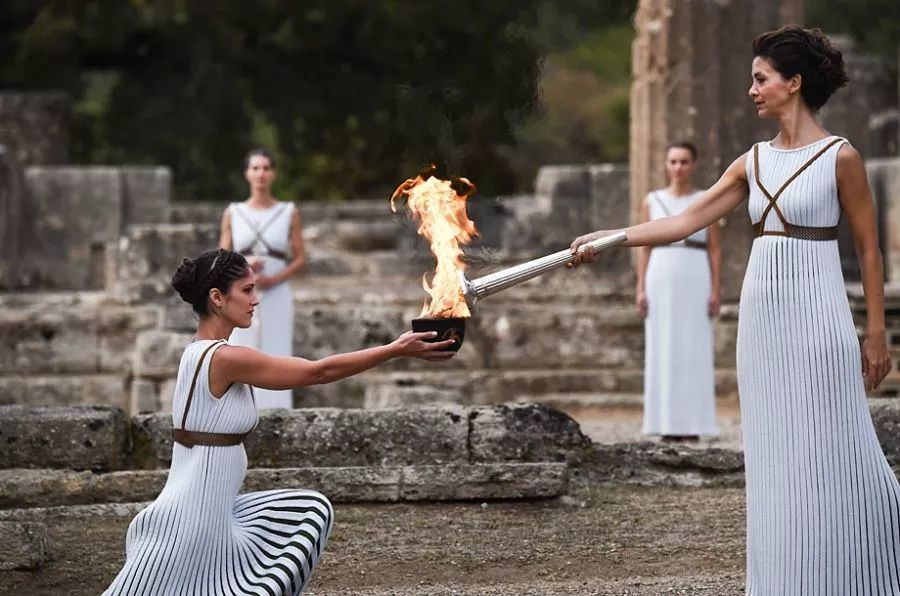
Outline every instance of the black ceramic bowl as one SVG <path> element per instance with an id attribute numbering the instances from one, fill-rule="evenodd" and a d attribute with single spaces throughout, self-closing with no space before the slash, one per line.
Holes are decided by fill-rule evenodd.
<path id="1" fill-rule="evenodd" d="M 451 339 L 455 339 L 454 343 L 444 349 L 450 351 L 458 351 L 463 343 L 465 331 L 466 318 L 437 318 L 435 319 L 423 318 L 412 319 L 412 329 L 416 332 L 436 331 L 438 335 L 433 339 L 425 341 L 433 342 L 437 342 Z"/>

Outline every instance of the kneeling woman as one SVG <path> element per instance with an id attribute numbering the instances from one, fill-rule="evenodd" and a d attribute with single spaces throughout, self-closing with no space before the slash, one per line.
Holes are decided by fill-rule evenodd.
<path id="1" fill-rule="evenodd" d="M 406 332 L 391 344 L 311 361 L 294 357 L 274 357 L 250 348 L 229 345 L 226 340 L 235 327 L 248 328 L 257 302 L 253 273 L 242 255 L 228 250 L 207 251 L 194 260 L 186 259 L 172 278 L 172 285 L 200 317 L 196 336 L 182 354 L 173 402 L 174 443 L 170 473 L 159 498 L 136 516 L 126 532 L 126 563 L 105 594 L 262 594 L 271 596 L 302 593 L 322 552 L 333 523 L 333 508 L 325 496 L 309 490 L 274 490 L 238 495 L 248 465 L 243 441 L 258 421 L 252 386 L 276 390 L 331 382 L 349 377 L 396 357 L 414 357 L 430 360 L 448 360 L 454 353 L 441 351 L 453 341 L 427 343 L 435 334 Z"/>

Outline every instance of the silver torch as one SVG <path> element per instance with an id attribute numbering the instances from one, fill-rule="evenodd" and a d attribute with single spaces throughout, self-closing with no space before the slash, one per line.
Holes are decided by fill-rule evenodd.
<path id="1" fill-rule="evenodd" d="M 491 273 L 473 280 L 468 279 L 462 271 L 458 271 L 461 290 L 469 308 L 474 311 L 479 300 L 513 286 L 517 285 L 551 270 L 564 266 L 572 261 L 574 257 L 569 248 L 537 259 Z M 626 232 L 618 232 L 596 240 L 581 246 L 578 250 L 582 252 L 589 246 L 595 253 L 621 244 L 626 241 Z"/>

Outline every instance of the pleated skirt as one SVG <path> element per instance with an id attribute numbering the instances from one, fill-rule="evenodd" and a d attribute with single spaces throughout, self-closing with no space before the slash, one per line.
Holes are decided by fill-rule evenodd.
<path id="1" fill-rule="evenodd" d="M 900 596 L 900 487 L 882 452 L 870 416 L 862 376 L 860 347 L 847 299 L 836 241 L 819 242 L 780 237 L 761 237 L 754 242 L 740 300 L 737 362 L 745 454 L 747 505 L 747 595 L 752 596 Z"/>

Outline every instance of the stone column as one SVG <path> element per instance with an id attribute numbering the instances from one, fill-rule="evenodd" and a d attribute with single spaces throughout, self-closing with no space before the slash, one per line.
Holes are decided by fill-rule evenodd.
<path id="1" fill-rule="evenodd" d="M 787 23 L 802 23 L 803 0 L 640 0 L 635 20 L 636 36 L 633 46 L 633 80 L 631 93 L 630 184 L 632 221 L 639 219 L 641 201 L 650 190 L 664 186 L 664 148 L 671 141 L 688 140 L 697 144 L 700 154 L 696 183 L 702 186 L 711 186 L 728 165 L 756 142 L 773 136 L 777 128 L 772 123 L 758 120 L 748 94 L 752 57 L 751 41 L 758 33 L 776 28 Z M 737 300 L 752 238 L 746 210 L 741 207 L 723 220 L 723 299 Z"/>

